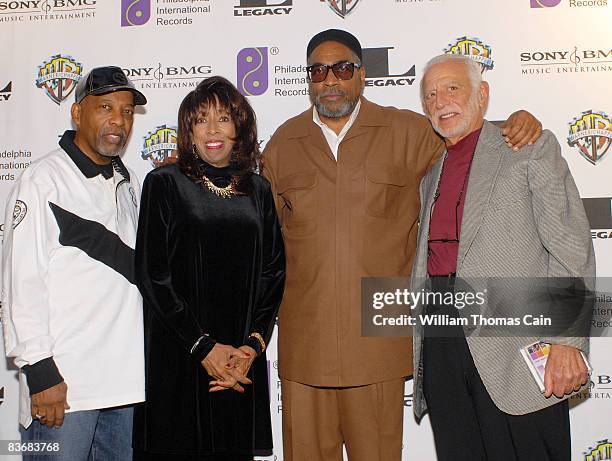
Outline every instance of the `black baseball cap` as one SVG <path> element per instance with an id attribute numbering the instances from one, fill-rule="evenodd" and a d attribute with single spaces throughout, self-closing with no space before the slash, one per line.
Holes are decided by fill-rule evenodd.
<path id="1" fill-rule="evenodd" d="M 75 91 L 75 97 L 76 103 L 80 103 L 86 96 L 91 95 L 97 96 L 117 91 L 131 91 L 134 96 L 134 105 L 145 105 L 147 101 L 146 97 L 136 89 L 133 83 L 129 80 L 120 67 L 114 66 L 106 66 L 92 69 L 86 76 L 79 81 Z"/>
<path id="2" fill-rule="evenodd" d="M 340 43 L 346 46 L 354 52 L 361 61 L 362 59 L 362 48 L 358 39 L 350 33 L 346 31 L 338 29 L 329 29 L 319 33 L 312 37 L 307 47 L 307 59 L 308 59 L 316 47 L 322 43 L 328 41 L 332 41 Z"/>

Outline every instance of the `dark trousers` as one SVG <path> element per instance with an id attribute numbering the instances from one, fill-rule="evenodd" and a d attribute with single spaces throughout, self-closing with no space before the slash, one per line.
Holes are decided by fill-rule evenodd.
<path id="1" fill-rule="evenodd" d="M 518 416 L 506 414 L 497 408 L 488 393 L 475 366 L 465 338 L 460 334 L 453 337 L 428 337 L 426 332 L 423 351 L 424 379 L 424 392 L 428 407 L 438 459 L 450 461 L 571 461 L 569 409 L 567 400 L 533 413 Z M 429 306 L 435 310 L 439 312 L 437 307 Z"/>
<path id="2" fill-rule="evenodd" d="M 248 455 L 170 455 L 152 454 L 134 451 L 134 461 L 252 461 L 254 456 Z"/>

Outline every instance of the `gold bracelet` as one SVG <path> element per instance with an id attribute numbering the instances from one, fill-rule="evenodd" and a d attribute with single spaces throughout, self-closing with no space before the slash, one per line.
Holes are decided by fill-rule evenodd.
<path id="1" fill-rule="evenodd" d="M 262 335 L 257 332 L 253 332 L 248 336 L 255 338 L 259 343 L 261 347 L 261 352 L 264 352 L 266 348 L 266 345 Z"/>

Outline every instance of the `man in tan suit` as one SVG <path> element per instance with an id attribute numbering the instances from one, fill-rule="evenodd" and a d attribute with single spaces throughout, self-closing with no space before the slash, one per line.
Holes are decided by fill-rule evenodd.
<path id="1" fill-rule="evenodd" d="M 378 106 L 362 96 L 366 71 L 361 65 L 361 46 L 354 36 L 344 31 L 328 30 L 313 36 L 307 48 L 309 85 L 313 107 L 284 123 L 269 141 L 264 152 L 264 174 L 271 181 L 285 241 L 287 261 L 286 289 L 279 317 L 279 371 L 282 385 L 284 461 L 341 461 L 344 444 L 351 461 L 397 461 L 401 459 L 404 387 L 405 378 L 412 374 L 411 338 L 378 338 L 361 336 L 360 278 L 371 276 L 408 277 L 415 252 L 419 207 L 418 186 L 425 172 L 445 148 L 425 117 L 410 111 Z M 527 113 L 516 116 L 511 141 L 522 140 L 521 145 L 539 136 L 540 125 Z"/>

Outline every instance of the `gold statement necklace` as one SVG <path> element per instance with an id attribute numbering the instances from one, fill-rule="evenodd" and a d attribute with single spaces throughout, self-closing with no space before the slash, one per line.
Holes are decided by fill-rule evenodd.
<path id="1" fill-rule="evenodd" d="M 203 183 L 206 188 L 214 194 L 222 198 L 228 198 L 235 195 L 239 195 L 239 193 L 236 189 L 236 182 L 234 177 L 231 178 L 230 184 L 224 187 L 220 187 L 215 185 L 208 177 L 203 174 L 201 178 Z"/>

